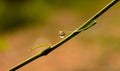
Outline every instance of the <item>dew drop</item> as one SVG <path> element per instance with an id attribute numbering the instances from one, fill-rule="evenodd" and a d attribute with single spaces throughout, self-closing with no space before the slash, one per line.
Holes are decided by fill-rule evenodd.
<path id="1" fill-rule="evenodd" d="M 66 36 L 59 36 L 60 38 L 64 38 Z"/>
<path id="2" fill-rule="evenodd" d="M 60 38 L 64 38 L 65 36 L 65 32 L 61 31 L 59 31 L 59 36 Z"/>

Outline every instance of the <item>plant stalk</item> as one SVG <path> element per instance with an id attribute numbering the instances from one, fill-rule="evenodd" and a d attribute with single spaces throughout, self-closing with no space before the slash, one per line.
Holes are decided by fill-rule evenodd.
<path id="1" fill-rule="evenodd" d="M 112 6 L 115 5 L 119 0 L 113 0 L 113 1 L 111 1 L 109 4 L 104 7 L 104 8 L 99 11 L 98 13 L 97 13 L 92 17 L 88 20 L 84 24 L 76 29 L 71 34 L 66 37 L 64 39 L 54 45 L 44 50 L 44 51 L 37 54 L 10 69 L 9 71 L 16 71 L 18 69 L 24 66 L 27 64 L 42 56 L 44 56 L 48 54 L 64 43 L 66 42 L 81 32 L 83 32 L 78 30 L 80 30 L 84 28 L 88 27 L 87 29 L 90 28 L 89 26 L 91 22 L 98 18 L 99 16 L 101 16 L 103 13 L 106 12 L 108 9 L 111 8 Z M 83 31 L 85 31 L 83 30 Z M 79 31 L 79 32 L 78 32 Z"/>

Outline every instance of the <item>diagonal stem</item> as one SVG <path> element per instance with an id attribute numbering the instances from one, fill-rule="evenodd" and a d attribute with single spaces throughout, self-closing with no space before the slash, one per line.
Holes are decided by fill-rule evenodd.
<path id="1" fill-rule="evenodd" d="M 44 56 L 50 53 L 51 52 L 56 49 L 58 47 L 69 40 L 81 32 L 83 32 L 78 30 L 84 29 L 83 28 L 89 27 L 87 29 L 90 28 L 90 23 L 99 17 L 100 16 L 119 1 L 119 0 L 114 0 L 109 3 L 108 5 L 107 5 L 92 17 L 88 20 L 84 24 L 73 31 L 72 33 L 59 42 L 49 48 L 45 49 L 44 51 L 37 54 L 32 57 L 17 65 L 10 69 L 9 71 L 16 71 L 18 69 L 26 65 L 27 64 L 42 56 Z M 92 27 L 92 25 L 91 26 Z M 83 31 L 85 31 L 83 30 Z M 79 32 L 78 32 L 79 31 Z"/>

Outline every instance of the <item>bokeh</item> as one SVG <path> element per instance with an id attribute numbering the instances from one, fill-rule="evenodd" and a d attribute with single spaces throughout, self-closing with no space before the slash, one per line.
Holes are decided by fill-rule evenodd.
<path id="1" fill-rule="evenodd" d="M 63 39 L 59 37 L 58 31 L 63 31 L 68 32 L 75 29 L 81 25 L 97 12 L 112 0 L 0 0 L 0 71 L 7 71 L 7 70 L 23 61 L 39 52 L 40 52 L 47 48 L 46 46 L 31 51 L 32 47 L 33 47 L 40 44 L 55 44 L 61 40 Z M 93 27 L 81 33 L 64 44 L 46 56 L 41 57 L 34 61 L 19 69 L 18 71 L 120 71 L 120 27 L 119 29 L 120 23 L 120 13 L 120 4 L 118 1 L 118 3 L 97 19 L 97 24 Z"/>

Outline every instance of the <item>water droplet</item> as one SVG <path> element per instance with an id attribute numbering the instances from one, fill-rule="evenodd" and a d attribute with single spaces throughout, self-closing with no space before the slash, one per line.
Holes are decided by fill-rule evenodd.
<path id="1" fill-rule="evenodd" d="M 59 36 L 60 38 L 64 38 L 66 36 Z"/>
<path id="2" fill-rule="evenodd" d="M 60 38 L 64 38 L 65 36 L 65 32 L 61 31 L 59 31 L 59 36 Z"/>

